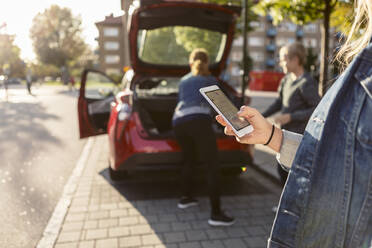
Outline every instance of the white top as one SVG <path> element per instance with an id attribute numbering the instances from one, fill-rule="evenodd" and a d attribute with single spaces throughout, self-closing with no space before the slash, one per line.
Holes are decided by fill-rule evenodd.
<path id="1" fill-rule="evenodd" d="M 277 155 L 276 157 L 278 162 L 287 169 L 289 170 L 291 167 L 296 154 L 297 150 L 302 139 L 303 135 L 282 129 L 283 133 L 283 137 L 281 146 L 280 151 Z"/>

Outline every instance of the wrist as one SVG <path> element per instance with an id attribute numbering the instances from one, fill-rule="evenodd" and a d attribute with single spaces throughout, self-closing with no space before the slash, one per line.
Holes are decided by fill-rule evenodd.
<path id="1" fill-rule="evenodd" d="M 280 150 L 283 137 L 283 133 L 282 130 L 276 127 L 275 128 L 274 133 L 272 138 L 268 146 L 269 147 L 276 152 L 279 152 Z"/>
<path id="2" fill-rule="evenodd" d="M 270 144 L 271 141 L 275 132 L 275 126 L 273 123 L 271 126 L 271 133 L 269 137 L 265 143 L 262 145 L 266 145 L 265 146 L 269 144 Z"/>

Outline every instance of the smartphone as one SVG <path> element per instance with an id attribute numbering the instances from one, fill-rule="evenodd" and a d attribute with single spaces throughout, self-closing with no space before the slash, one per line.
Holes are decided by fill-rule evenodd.
<path id="1" fill-rule="evenodd" d="M 239 137 L 241 137 L 253 131 L 253 128 L 247 120 L 237 115 L 238 110 L 217 85 L 201 88 L 199 90 L 200 92 L 212 106 L 224 119 L 232 128 L 235 134 Z"/>

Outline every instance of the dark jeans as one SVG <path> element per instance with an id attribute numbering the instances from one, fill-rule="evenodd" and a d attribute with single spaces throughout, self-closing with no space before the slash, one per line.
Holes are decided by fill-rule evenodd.
<path id="1" fill-rule="evenodd" d="M 185 196 L 193 197 L 194 190 L 193 186 L 194 186 L 193 178 L 195 177 L 196 169 L 196 164 L 201 163 L 204 167 L 207 175 L 208 185 L 208 189 L 212 213 L 217 215 L 220 211 L 219 173 L 218 153 L 215 134 L 212 128 L 211 119 L 204 118 L 202 119 L 196 119 L 183 122 L 174 127 L 175 136 L 182 150 L 182 152 L 184 163 L 182 170 L 182 189 Z"/>
<path id="2" fill-rule="evenodd" d="M 288 172 L 282 168 L 282 167 L 278 162 L 277 164 L 277 170 L 280 177 L 281 182 L 282 186 L 284 186 L 286 182 L 288 176 Z"/>

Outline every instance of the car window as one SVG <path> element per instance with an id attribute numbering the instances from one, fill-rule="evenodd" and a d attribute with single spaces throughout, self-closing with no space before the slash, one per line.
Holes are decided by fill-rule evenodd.
<path id="1" fill-rule="evenodd" d="M 110 79 L 102 74 L 97 72 L 88 72 L 87 77 L 85 89 L 85 97 L 89 99 L 104 99 L 114 95 L 119 91 L 118 85 Z"/>
<path id="2" fill-rule="evenodd" d="M 166 78 L 151 78 L 145 79 L 136 85 L 135 91 L 136 91 L 138 95 L 167 95 L 178 94 L 178 87 L 180 82 L 180 78 L 172 77 L 168 77 Z"/>
<path id="3" fill-rule="evenodd" d="M 194 27 L 182 26 L 173 26 L 169 27 L 165 27 L 149 30 L 140 30 L 138 34 L 138 52 L 138 56 L 142 61 L 153 64 L 168 65 L 188 65 L 188 57 L 192 50 L 196 48 L 203 48 L 207 50 L 209 54 L 211 63 L 216 63 L 220 61 L 225 47 L 226 39 L 226 34 L 214 31 Z"/>

